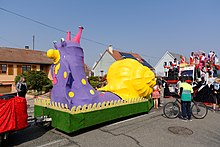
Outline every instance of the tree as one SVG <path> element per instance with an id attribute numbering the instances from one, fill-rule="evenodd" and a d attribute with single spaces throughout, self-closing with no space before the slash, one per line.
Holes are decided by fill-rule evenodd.
<path id="1" fill-rule="evenodd" d="M 51 80 L 47 77 L 47 74 L 41 71 L 29 71 L 25 72 L 21 75 L 17 76 L 16 76 L 15 80 L 16 84 L 19 80 L 21 76 L 23 76 L 26 80 L 27 86 L 29 91 L 30 90 L 35 90 L 39 93 L 41 93 L 43 90 L 47 92 L 48 91 L 52 88 L 52 84 Z"/>
<path id="2" fill-rule="evenodd" d="M 103 77 L 96 76 L 92 76 L 88 78 L 88 80 L 90 84 L 93 88 L 98 88 L 102 87 L 102 86 L 104 83 Z"/>

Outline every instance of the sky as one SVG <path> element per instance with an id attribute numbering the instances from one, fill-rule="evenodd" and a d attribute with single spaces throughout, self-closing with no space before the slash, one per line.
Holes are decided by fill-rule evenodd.
<path id="1" fill-rule="evenodd" d="M 113 48 L 120 51 L 137 53 L 141 56 L 153 66 L 157 63 L 162 56 L 168 51 L 181 54 L 188 57 L 192 51 L 197 51 L 201 50 L 207 53 L 211 50 L 215 51 L 219 57 L 220 49 L 220 0 L 64 0 L 60 1 L 56 0 L 37 0 L 33 1 L 27 0 L 0 0 L 0 47 L 24 48 L 27 44 L 33 50 L 33 35 L 34 37 L 34 49 L 44 51 L 53 48 L 53 41 L 60 41 L 61 38 L 66 38 L 66 31 L 71 31 L 73 35 L 77 33 L 79 25 L 84 27 L 81 42 L 81 46 L 84 50 L 85 58 L 85 63 L 91 68 L 109 46 L 111 44 Z"/>

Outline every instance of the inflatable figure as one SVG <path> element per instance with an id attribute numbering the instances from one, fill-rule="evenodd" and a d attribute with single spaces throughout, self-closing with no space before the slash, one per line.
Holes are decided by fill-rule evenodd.
<path id="1" fill-rule="evenodd" d="M 123 100 L 127 100 L 130 98 L 138 98 L 150 95 L 153 87 L 156 83 L 154 73 L 149 69 L 141 64 L 137 61 L 133 59 L 128 59 L 116 62 L 111 66 L 108 72 L 107 79 L 108 85 L 100 90 L 107 91 L 105 92 L 96 91 L 89 83 L 86 77 L 84 70 L 84 57 L 83 50 L 80 46 L 80 38 L 82 33 L 83 27 L 79 27 L 79 30 L 76 36 L 71 40 L 71 34 L 69 31 L 67 34 L 66 40 L 62 39 L 60 43 L 54 43 L 54 47 L 57 49 L 51 49 L 47 51 L 47 56 L 53 59 L 54 62 L 51 68 L 51 71 L 53 79 L 53 88 L 51 92 L 51 101 L 60 103 L 67 104 L 70 110 L 73 106 L 85 105 L 97 103 L 123 99 Z"/>
<path id="2" fill-rule="evenodd" d="M 54 63 L 51 69 L 53 80 L 53 88 L 51 92 L 51 102 L 59 102 L 65 104 L 67 104 L 70 109 L 74 106 L 77 106 L 86 104 L 90 104 L 112 100 L 119 100 L 120 98 L 116 95 L 110 92 L 99 92 L 94 89 L 89 83 L 86 77 L 84 70 L 84 59 L 83 50 L 80 46 L 80 38 L 83 28 L 84 27 L 79 27 L 79 31 L 77 35 L 71 40 L 71 33 L 68 31 L 66 40 L 61 39 L 61 43 L 55 43 L 54 46 L 57 49 L 51 49 L 47 51 L 47 56 L 53 59 Z"/>
<path id="3" fill-rule="evenodd" d="M 104 87 L 97 90 L 99 90 L 110 91 L 118 95 L 124 100 L 128 100 L 134 98 L 143 97 L 147 96 L 151 94 L 153 90 L 153 88 L 156 83 L 154 74 L 148 67 L 144 66 L 136 60 L 127 58 L 127 59 L 117 61 L 113 63 L 110 67 L 108 71 L 107 78 L 107 82 L 108 84 Z"/>

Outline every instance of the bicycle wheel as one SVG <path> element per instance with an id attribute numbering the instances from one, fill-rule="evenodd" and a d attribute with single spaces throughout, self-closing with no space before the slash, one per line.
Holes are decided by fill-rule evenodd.
<path id="1" fill-rule="evenodd" d="M 163 109 L 163 113 L 166 117 L 171 119 L 175 118 L 179 115 L 180 111 L 180 107 L 174 102 L 168 102 L 168 103 L 164 105 Z"/>
<path id="2" fill-rule="evenodd" d="M 207 115 L 208 111 L 208 109 L 206 105 L 201 102 L 197 102 L 193 103 L 191 108 L 192 112 L 192 116 L 197 119 L 202 119 Z"/>

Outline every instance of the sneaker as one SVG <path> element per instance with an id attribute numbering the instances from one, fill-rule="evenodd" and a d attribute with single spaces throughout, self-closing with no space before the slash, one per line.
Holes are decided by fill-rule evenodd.
<path id="1" fill-rule="evenodd" d="M 216 110 L 215 109 L 211 109 L 211 112 L 215 112 Z"/>
<path id="2" fill-rule="evenodd" d="M 187 119 L 190 121 L 192 121 L 192 119 Z"/>
<path id="3" fill-rule="evenodd" d="M 182 118 L 181 120 L 185 122 L 187 122 L 187 118 Z"/>

